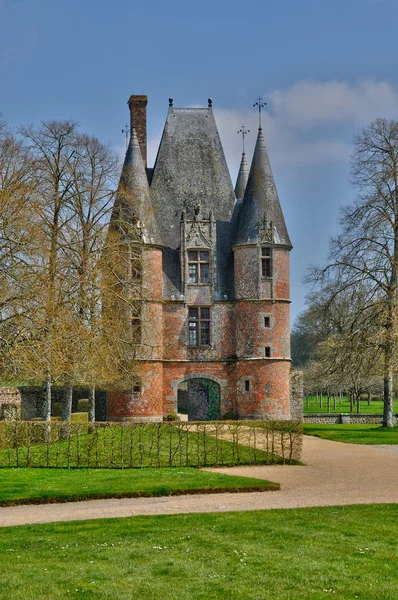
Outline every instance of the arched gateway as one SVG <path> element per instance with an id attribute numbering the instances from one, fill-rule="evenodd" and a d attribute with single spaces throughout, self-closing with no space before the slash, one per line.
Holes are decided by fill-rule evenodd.
<path id="1" fill-rule="evenodd" d="M 186 414 L 189 421 L 210 420 L 217 420 L 220 416 L 220 387 L 218 383 L 209 379 L 200 377 L 202 378 L 191 378 L 183 382 L 178 386 L 177 395 L 177 412 L 180 414 Z"/>

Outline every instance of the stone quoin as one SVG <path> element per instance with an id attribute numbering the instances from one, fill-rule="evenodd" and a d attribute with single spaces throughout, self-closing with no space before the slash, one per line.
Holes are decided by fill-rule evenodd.
<path id="1" fill-rule="evenodd" d="M 122 215 L 131 222 L 132 234 L 124 235 L 122 252 L 140 257 L 139 283 L 144 291 L 138 314 L 126 316 L 126 328 L 133 327 L 132 320 L 140 319 L 136 331 L 142 351 L 138 352 L 133 382 L 107 393 L 107 416 L 108 420 L 160 421 L 170 413 L 187 412 L 189 418 L 290 419 L 290 391 L 289 254 L 292 247 L 286 227 L 270 165 L 262 130 L 260 126 L 250 169 L 244 151 L 234 191 L 209 99 L 208 108 L 175 108 L 171 98 L 166 122 L 154 167 L 146 167 L 146 116 L 147 96 L 133 96 L 128 101 L 131 114 L 131 134 L 109 228 L 115 228 Z M 207 408 L 201 412 L 193 408 L 202 397 Z M 134 263 L 126 277 L 138 278 Z"/>

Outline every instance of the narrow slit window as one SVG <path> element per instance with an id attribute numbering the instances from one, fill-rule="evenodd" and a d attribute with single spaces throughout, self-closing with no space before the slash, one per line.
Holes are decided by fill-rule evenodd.
<path id="1" fill-rule="evenodd" d="M 142 334 L 141 327 L 141 320 L 140 316 L 133 316 L 131 321 L 132 327 L 132 339 L 133 343 L 140 343 L 141 341 L 141 332 Z"/>
<path id="2" fill-rule="evenodd" d="M 262 277 L 267 278 L 272 277 L 272 263 L 271 248 L 269 247 L 262 247 L 261 250 L 261 261 Z"/>
<path id="3" fill-rule="evenodd" d="M 265 316 L 267 317 L 264 317 L 264 327 L 266 328 L 270 328 L 271 326 L 271 320 L 269 316 Z"/>
<path id="4" fill-rule="evenodd" d="M 271 358 L 271 349 L 268 345 L 264 350 L 265 350 L 265 357 L 269 358 L 270 356 Z"/>
<path id="5" fill-rule="evenodd" d="M 248 392 L 250 391 L 250 380 L 245 380 L 245 391 Z"/>

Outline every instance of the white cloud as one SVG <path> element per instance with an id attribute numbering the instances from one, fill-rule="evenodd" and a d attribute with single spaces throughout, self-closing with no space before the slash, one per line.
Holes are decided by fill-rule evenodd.
<path id="1" fill-rule="evenodd" d="M 301 81 L 284 90 L 274 90 L 269 93 L 270 104 L 275 117 L 296 128 L 305 129 L 311 128 L 321 124 L 340 123 L 350 121 L 360 123 L 366 123 L 377 115 L 395 116 L 397 112 L 398 87 L 385 82 L 379 82 L 372 80 L 363 80 L 353 85 L 346 82 L 334 81 L 323 82 Z"/>
<path id="2" fill-rule="evenodd" d="M 351 151 L 352 134 L 377 117 L 398 118 L 398 85 L 367 79 L 353 84 L 341 81 L 299 81 L 286 88 L 272 90 L 265 94 L 267 106 L 262 115 L 262 122 L 265 138 L 270 151 L 272 165 L 277 166 L 292 166 L 315 167 L 347 160 Z M 257 135 L 258 121 L 258 114 L 251 106 L 246 110 L 241 110 L 215 107 L 215 116 L 231 174 L 234 180 L 238 169 L 241 155 L 241 136 L 237 133 L 243 122 L 250 131 L 246 139 L 246 149 L 249 161 Z M 162 133 L 158 132 L 148 140 L 148 163 L 153 165 Z"/>

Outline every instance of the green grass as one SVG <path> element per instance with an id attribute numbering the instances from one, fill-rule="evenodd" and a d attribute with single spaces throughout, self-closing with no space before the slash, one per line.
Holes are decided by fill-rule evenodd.
<path id="1" fill-rule="evenodd" d="M 313 413 L 350 413 L 350 405 L 348 396 L 343 396 L 343 401 L 341 405 L 338 397 L 335 410 L 334 405 L 333 398 L 330 399 L 330 412 L 328 409 L 327 397 L 323 394 L 323 404 L 321 409 L 319 399 L 317 400 L 316 396 L 310 396 L 303 398 L 303 408 L 304 414 Z M 368 405 L 367 399 L 360 400 L 360 414 L 383 414 L 383 410 L 384 404 L 382 400 L 372 400 L 371 405 Z M 393 406 L 393 412 L 398 414 L 398 401 L 394 401 Z M 353 413 L 357 413 L 357 408 L 356 403 L 353 406 Z"/>
<path id="2" fill-rule="evenodd" d="M 128 470 L 90 469 L 37 469 L 21 468 L 19 469 L 0 469 L 0 506 L 34 503 L 63 502 L 99 498 L 153 496 L 201 493 L 215 493 L 225 491 L 264 491 L 274 489 L 279 489 L 279 485 L 264 480 L 213 473 L 191 468 L 175 468 Z"/>
<path id="3" fill-rule="evenodd" d="M 70 440 L 41 443 L 44 423 L 25 423 L 8 425 L 3 423 L 0 427 L 0 457 L 0 467 L 86 467 L 121 468 L 183 466 L 202 466 L 246 464 L 272 464 L 286 462 L 297 463 L 289 458 L 289 445 L 285 443 L 286 460 L 272 453 L 273 444 L 272 440 L 273 430 L 269 434 L 269 444 L 266 440 L 267 430 L 256 427 L 241 426 L 233 424 L 229 426 L 232 430 L 237 427 L 244 431 L 235 435 L 235 442 L 222 439 L 224 424 L 217 425 L 219 433 L 215 435 L 207 435 L 207 425 L 199 425 L 199 433 L 191 432 L 173 425 L 159 424 L 130 427 L 110 426 L 97 428 L 93 434 L 85 433 L 84 424 L 72 424 L 72 433 Z M 52 428 L 53 435 L 57 437 L 60 423 L 53 423 Z M 289 428 L 289 424 L 281 423 L 281 427 Z M 14 435 L 14 427 L 20 432 Z M 300 436 L 301 430 L 294 435 Z M 253 443 L 255 434 L 257 443 Z"/>
<path id="4" fill-rule="evenodd" d="M 99 599 L 132 600 L 206 600 L 217 599 L 240 600 L 317 600 L 321 598 L 335 598 L 341 600 L 396 600 L 398 596 L 397 546 L 398 534 L 398 505 L 364 505 L 354 506 L 261 511 L 255 512 L 138 517 L 125 519 L 102 520 L 3 528 L 0 537 L 0 597 L 13 600 Z"/>
<path id="5" fill-rule="evenodd" d="M 304 434 L 316 436 L 325 439 L 347 443 L 373 445 L 380 444 L 384 444 L 393 445 L 398 444 L 398 426 L 391 428 L 384 428 L 376 424 L 337 424 L 333 425 L 329 424 L 315 424 L 307 423 L 303 425 Z"/>

